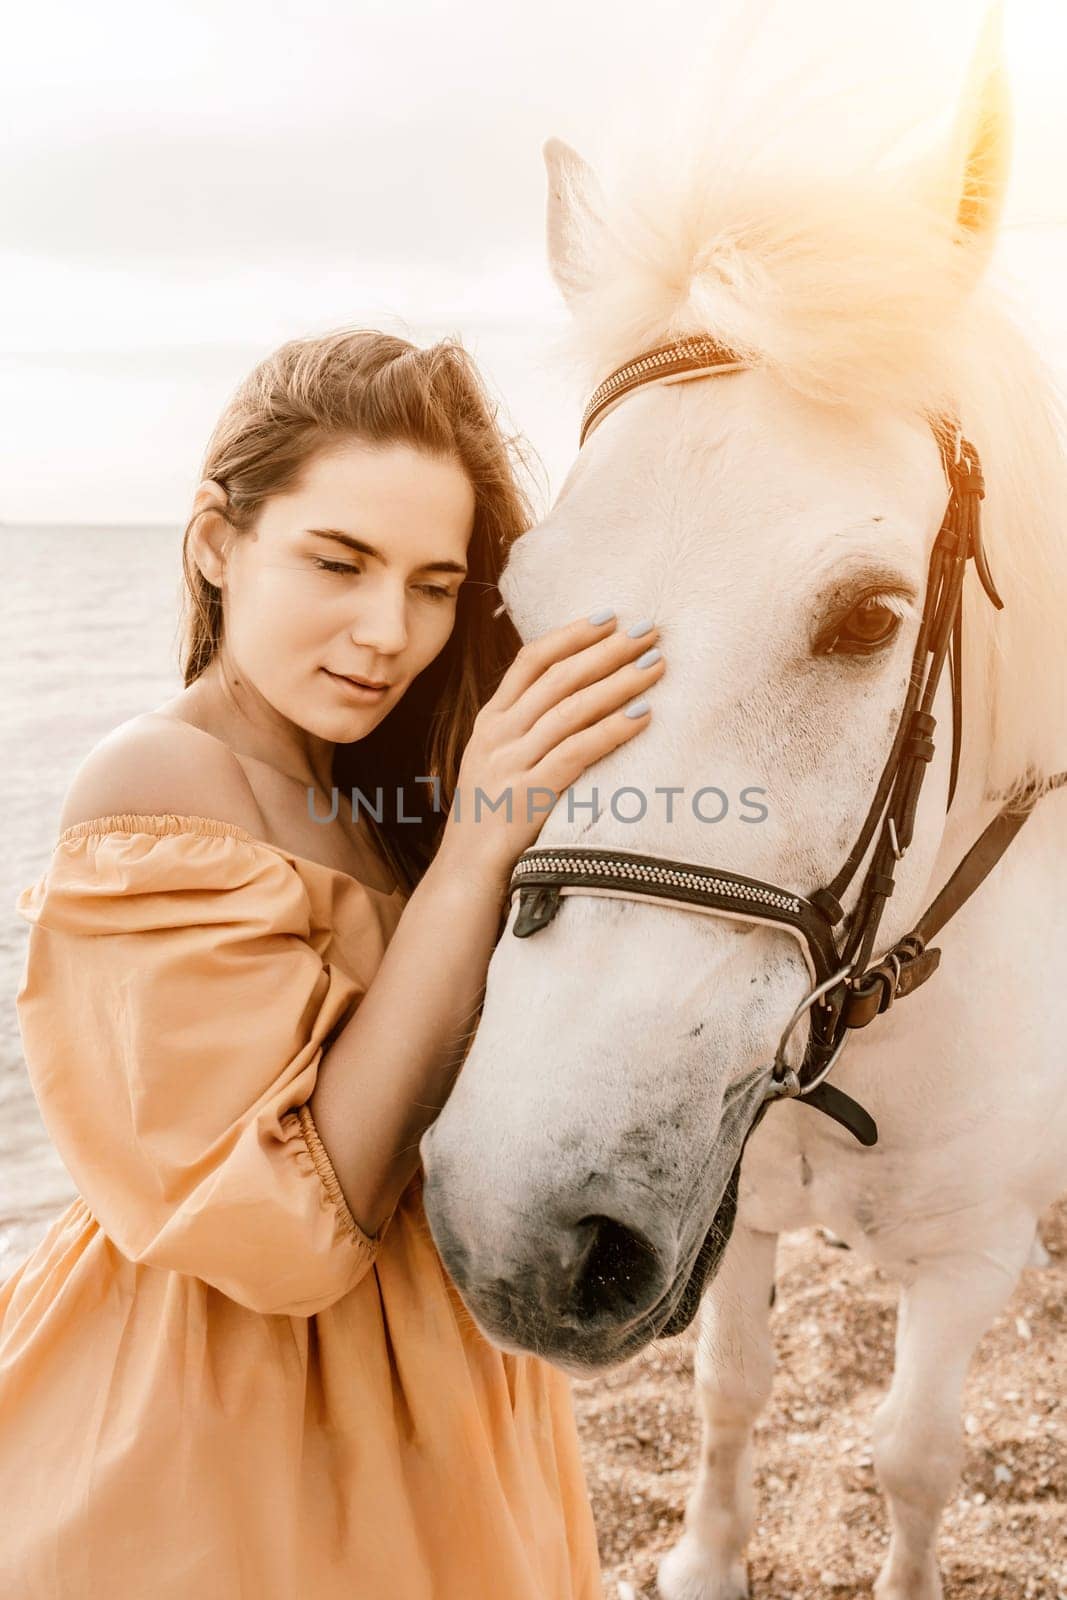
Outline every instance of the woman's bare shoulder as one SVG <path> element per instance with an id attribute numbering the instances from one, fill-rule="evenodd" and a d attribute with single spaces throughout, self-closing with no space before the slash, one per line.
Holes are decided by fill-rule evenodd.
<path id="1" fill-rule="evenodd" d="M 75 824 L 117 814 L 169 814 L 206 817 L 238 825 L 259 838 L 265 825 L 255 795 L 238 757 L 222 741 L 191 724 L 168 715 L 148 711 L 132 718 L 107 733 L 90 751 L 77 770 L 67 792 L 58 827 L 61 833 Z"/>

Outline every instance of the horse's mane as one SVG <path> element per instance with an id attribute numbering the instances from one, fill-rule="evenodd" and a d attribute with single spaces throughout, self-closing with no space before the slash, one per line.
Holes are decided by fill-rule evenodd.
<path id="1" fill-rule="evenodd" d="M 969 726 L 983 705 L 990 715 L 987 784 L 999 794 L 1067 767 L 1067 438 L 1059 394 L 1007 294 L 984 273 L 957 231 L 955 216 L 915 174 L 878 161 L 826 169 L 798 149 L 791 160 L 780 139 L 771 159 L 759 106 L 747 118 L 732 117 L 696 151 L 651 142 L 626 152 L 609 184 L 588 189 L 588 174 L 565 179 L 580 201 L 572 244 L 585 273 L 572 301 L 573 320 L 558 353 L 581 374 L 586 393 L 617 365 L 676 336 L 705 330 L 812 401 L 832 406 L 871 407 L 930 417 L 954 410 L 983 458 L 987 490 L 983 514 L 986 548 L 1005 611 L 995 612 L 970 575 L 965 592 L 965 661 Z"/>

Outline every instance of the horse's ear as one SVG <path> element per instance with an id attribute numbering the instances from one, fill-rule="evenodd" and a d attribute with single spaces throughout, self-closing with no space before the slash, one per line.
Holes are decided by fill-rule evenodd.
<path id="1" fill-rule="evenodd" d="M 1002 53 L 1002 0 L 997 0 L 988 11 L 966 75 L 964 90 L 948 144 L 929 183 L 936 184 L 938 202 L 951 210 L 960 244 L 969 253 L 975 279 L 981 275 L 993 250 L 1009 179 L 1012 139 L 1012 110 Z"/>
<path id="2" fill-rule="evenodd" d="M 589 286 L 589 246 L 599 223 L 600 187 L 594 171 L 573 148 L 558 138 L 551 138 L 542 146 L 548 181 L 546 214 L 548 263 L 555 281 L 568 305 Z"/>

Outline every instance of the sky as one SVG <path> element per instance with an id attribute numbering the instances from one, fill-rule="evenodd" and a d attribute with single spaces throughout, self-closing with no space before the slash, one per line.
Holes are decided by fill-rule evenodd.
<path id="1" fill-rule="evenodd" d="M 48 0 L 8 17 L 0 80 L 0 522 L 183 523 L 206 438 L 229 393 L 255 360 L 286 338 L 358 321 L 424 341 L 455 333 L 472 349 L 501 403 L 503 420 L 527 436 L 543 462 L 542 500 L 558 488 L 572 455 L 582 401 L 552 364 L 550 341 L 566 317 L 544 261 L 544 139 L 558 134 L 596 162 L 622 127 L 655 130 L 682 83 L 699 95 L 701 50 L 715 48 L 708 22 L 729 3 L 754 16 L 769 2 L 777 21 L 767 32 L 784 59 L 819 31 L 842 56 L 882 54 L 887 41 L 870 6 L 832 0 L 544 0 L 519 6 L 500 0 L 153 0 Z M 1067 351 L 1067 312 L 1058 306 L 1067 256 L 1067 115 L 1061 83 L 1067 36 L 1064 0 L 1006 0 L 1006 52 L 1015 94 L 1017 133 L 1008 243 L 1033 281 L 1033 301 Z M 886 94 L 944 79 L 982 12 L 981 0 L 923 0 L 902 32 L 906 0 L 893 0 L 893 41 L 910 51 L 904 79 L 887 71 Z"/>

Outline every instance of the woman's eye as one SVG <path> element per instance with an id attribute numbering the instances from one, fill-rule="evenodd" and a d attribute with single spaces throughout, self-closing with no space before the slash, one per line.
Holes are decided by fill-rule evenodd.
<path id="1" fill-rule="evenodd" d="M 870 596 L 852 609 L 843 620 L 825 646 L 822 653 L 858 653 L 872 652 L 892 639 L 901 625 L 901 615 L 876 596 Z"/>
<path id="2" fill-rule="evenodd" d="M 352 564 L 334 561 L 326 558 L 313 557 L 313 563 L 319 570 L 347 574 L 351 573 L 360 574 L 363 569 Z M 434 600 L 445 601 L 453 597 L 451 589 L 434 585 L 419 585 L 419 589 Z"/>
<path id="3" fill-rule="evenodd" d="M 344 573 L 358 573 L 361 569 L 353 565 L 329 560 L 325 558 L 313 558 L 315 566 L 321 570 Z"/>

